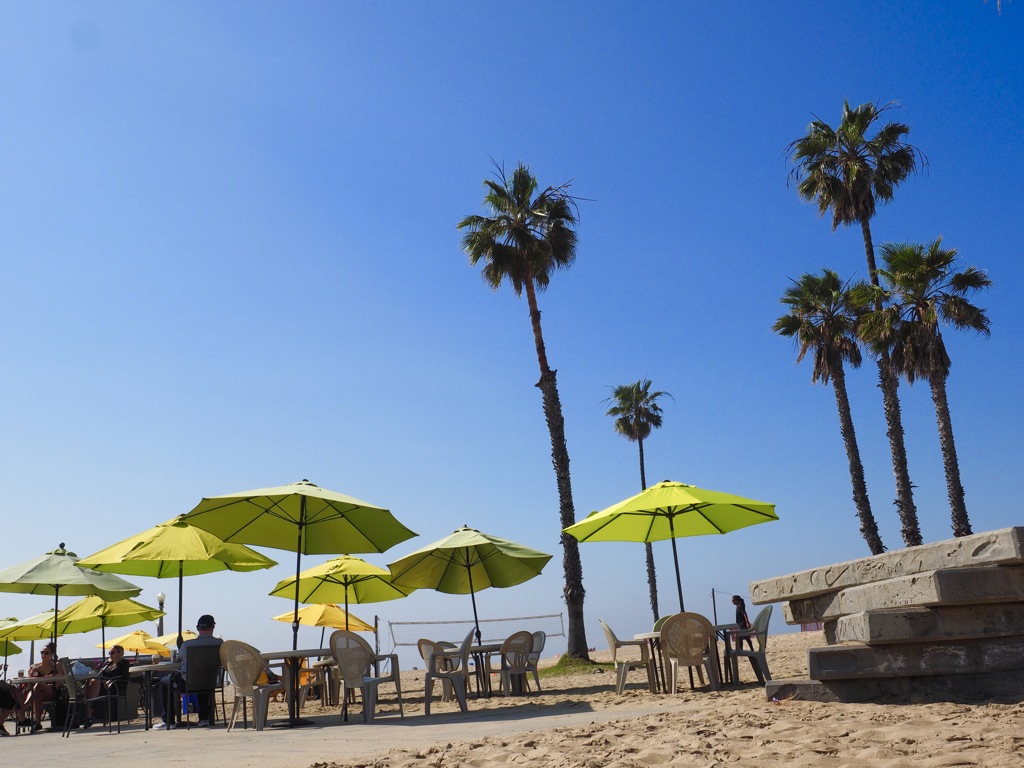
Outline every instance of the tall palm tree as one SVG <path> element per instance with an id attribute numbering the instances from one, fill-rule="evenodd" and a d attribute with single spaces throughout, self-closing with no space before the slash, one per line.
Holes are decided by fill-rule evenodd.
<path id="1" fill-rule="evenodd" d="M 552 271 L 569 268 L 575 259 L 577 243 L 576 225 L 577 201 L 568 193 L 569 183 L 537 192 L 539 184 L 526 165 L 519 164 L 509 179 L 503 168 L 495 163 L 495 178 L 483 181 L 487 191 L 483 200 L 490 216 L 469 215 L 456 225 L 464 232 L 462 246 L 473 266 L 483 261 L 482 277 L 495 291 L 507 280 L 518 297 L 526 293 L 540 373 L 538 385 L 542 393 L 543 407 L 550 435 L 553 461 L 559 496 L 561 529 L 575 523 L 568 453 L 555 370 L 548 365 L 536 293 L 547 288 Z M 567 652 L 570 656 L 589 659 L 583 616 L 584 588 L 577 540 L 568 534 L 561 533 L 565 582 L 564 589 L 568 619 Z"/>
<path id="2" fill-rule="evenodd" d="M 652 382 L 646 378 L 628 384 L 612 387 L 612 396 L 604 401 L 612 404 L 605 414 L 616 418 L 614 424 L 617 433 L 638 444 L 641 490 L 647 490 L 643 441 L 651 435 L 652 430 L 662 426 L 662 410 L 657 400 L 665 396 L 672 398 L 670 393 L 662 391 L 651 392 Z M 655 623 L 659 617 L 656 573 L 652 546 L 648 541 L 645 545 L 647 574 L 649 586 L 650 602 Z"/>
<path id="3" fill-rule="evenodd" d="M 869 132 L 885 112 L 899 105 L 892 101 L 882 106 L 872 103 L 862 104 L 852 110 L 845 99 L 840 124 L 836 129 L 816 118 L 809 126 L 806 135 L 790 143 L 787 148 L 787 157 L 792 164 L 791 175 L 802 198 L 817 203 L 820 216 L 831 210 L 833 231 L 840 225 L 860 224 L 871 285 L 878 286 L 870 222 L 875 213 L 877 202 L 887 203 L 892 199 L 895 188 L 928 161 L 921 152 L 904 140 L 910 129 L 904 123 L 890 122 L 880 127 L 869 137 Z M 908 468 L 898 389 L 898 378 L 893 372 L 888 360 L 883 356 L 878 362 L 880 384 L 894 471 L 897 497 L 895 501 L 901 522 L 901 532 L 906 546 L 920 545 L 922 541 Z"/>
<path id="4" fill-rule="evenodd" d="M 776 320 L 772 330 L 785 337 L 794 338 L 799 349 L 798 364 L 810 352 L 813 356 L 812 383 L 832 384 L 839 416 L 841 432 L 847 455 L 853 490 L 853 498 L 860 523 L 860 529 L 872 554 L 880 554 L 885 550 L 871 509 L 845 382 L 845 363 L 859 368 L 862 358 L 856 331 L 858 319 L 867 307 L 863 284 L 844 283 L 835 271 L 825 269 L 820 276 L 805 274 L 784 292 L 781 302 L 788 307 L 788 312 Z"/>
<path id="5" fill-rule="evenodd" d="M 871 342 L 876 350 L 888 352 L 892 368 L 912 383 L 918 376 L 929 380 L 936 415 L 954 536 L 969 536 L 972 531 L 965 503 L 947 398 L 946 384 L 951 364 L 939 326 L 944 322 L 959 330 L 973 330 L 985 336 L 990 335 L 990 321 L 985 311 L 966 300 L 968 295 L 992 284 L 985 272 L 972 266 L 956 272 L 957 250 L 942 248 L 939 238 L 929 244 L 885 244 L 880 248 L 886 268 L 878 270 L 884 289 L 885 307 L 865 318 L 861 332 L 863 337 Z"/>

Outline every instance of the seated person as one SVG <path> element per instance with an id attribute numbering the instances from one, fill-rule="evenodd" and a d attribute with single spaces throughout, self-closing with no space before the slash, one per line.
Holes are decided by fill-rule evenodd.
<path id="1" fill-rule="evenodd" d="M 56 689 L 59 684 L 49 683 L 30 684 L 25 703 L 26 707 L 31 706 L 33 720 L 32 725 L 32 731 L 35 732 L 41 729 L 41 720 L 45 704 L 54 700 L 56 695 Z M 62 668 L 55 656 L 56 646 L 55 642 L 50 642 L 40 650 L 40 661 L 29 668 L 27 677 L 46 677 L 65 674 Z"/>
<path id="2" fill-rule="evenodd" d="M 5 721 L 14 713 L 18 722 L 20 723 L 24 722 L 22 713 L 23 707 L 21 690 L 5 681 L 0 681 L 0 737 L 6 736 L 10 735 L 4 725 Z"/>
<path id="3" fill-rule="evenodd" d="M 88 681 L 84 689 L 87 711 L 83 727 L 88 728 L 93 724 L 94 710 L 88 700 L 95 699 L 101 695 L 113 695 L 123 692 L 129 679 L 130 667 L 128 660 L 124 658 L 124 651 L 121 645 L 113 645 L 109 652 L 109 661 L 99 670 L 100 677 Z M 116 703 L 113 710 L 116 714 Z"/>
<path id="4" fill-rule="evenodd" d="M 153 712 L 161 717 L 161 721 L 154 726 L 155 730 L 171 729 L 175 727 L 173 713 L 168 713 L 166 704 L 173 690 L 184 690 L 183 680 L 187 670 L 189 649 L 197 646 L 214 645 L 218 646 L 224 643 L 222 639 L 213 636 L 215 621 L 211 615 L 206 614 L 200 617 L 196 626 L 198 636 L 180 645 L 179 654 L 181 661 L 181 673 L 173 673 L 160 679 L 152 698 Z M 212 706 L 212 694 L 198 695 L 197 705 L 199 721 L 198 726 L 209 726 Z"/>

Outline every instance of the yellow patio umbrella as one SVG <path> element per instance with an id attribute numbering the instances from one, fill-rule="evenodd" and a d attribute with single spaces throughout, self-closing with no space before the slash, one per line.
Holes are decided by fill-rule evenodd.
<path id="1" fill-rule="evenodd" d="M 99 571 L 157 578 L 178 578 L 178 646 L 183 642 L 182 623 L 182 611 L 183 577 L 226 570 L 239 571 L 251 571 L 276 566 L 276 562 L 241 544 L 229 544 L 210 532 L 192 525 L 179 516 L 111 546 L 78 561 L 82 567 Z"/>
<path id="2" fill-rule="evenodd" d="M 154 641 L 168 647 L 177 642 L 178 637 L 178 633 L 169 633 L 152 638 Z M 184 630 L 181 635 L 183 641 L 187 641 L 198 637 L 197 633 L 191 630 Z"/>
<path id="3" fill-rule="evenodd" d="M 604 541 L 649 542 L 671 539 L 680 611 L 685 611 L 675 539 L 681 537 L 726 533 L 756 524 L 778 520 L 774 504 L 676 482 L 664 481 L 604 510 L 591 513 L 587 518 L 563 530 L 581 542 Z"/>
<path id="4" fill-rule="evenodd" d="M 349 613 L 336 604 L 321 603 L 317 604 L 307 605 L 300 609 L 298 615 L 300 624 L 322 627 L 321 646 L 323 645 L 326 627 L 356 631 L 374 632 L 375 628 L 359 618 Z M 283 614 L 272 617 L 275 621 L 291 623 L 295 617 L 293 611 L 289 611 Z"/>
<path id="5" fill-rule="evenodd" d="M 137 630 L 121 637 L 112 640 L 106 643 L 95 646 L 106 651 L 111 647 L 119 645 L 124 649 L 126 653 L 130 652 L 170 657 L 171 651 L 168 647 L 157 642 L 147 633 L 141 630 Z"/>

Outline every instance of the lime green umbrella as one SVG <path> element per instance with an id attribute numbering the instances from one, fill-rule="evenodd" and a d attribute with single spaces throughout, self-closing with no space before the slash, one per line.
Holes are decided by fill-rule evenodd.
<path id="1" fill-rule="evenodd" d="M 403 587 L 428 588 L 451 594 L 471 594 L 477 643 L 481 641 L 475 593 L 488 587 L 506 588 L 517 585 L 538 575 L 553 556 L 464 526 L 450 535 L 390 564 L 393 585 Z"/>
<path id="2" fill-rule="evenodd" d="M 0 627 L 0 638 L 15 640 L 39 640 L 52 638 L 55 613 L 53 609 L 49 609 L 28 618 Z"/>
<path id="3" fill-rule="evenodd" d="M 300 599 L 301 559 L 302 554 L 341 554 L 381 552 L 416 535 L 394 517 L 390 511 L 333 491 L 320 488 L 306 479 L 294 484 L 248 491 L 203 499 L 185 518 L 191 524 L 208 530 L 226 541 L 290 550 L 297 552 L 294 590 L 293 648 L 297 648 L 298 616 Z"/>
<path id="4" fill-rule="evenodd" d="M 0 591 L 28 594 L 54 595 L 54 615 L 59 611 L 59 594 L 75 596 L 97 595 L 110 600 L 116 600 L 135 597 L 142 589 L 110 573 L 100 573 L 77 565 L 78 557 L 72 552 L 66 551 L 63 541 L 59 548 L 24 563 L 0 570 Z M 57 637 L 55 623 L 51 637 L 55 644 Z"/>
<path id="5" fill-rule="evenodd" d="M 343 601 L 346 616 L 350 602 L 358 604 L 387 601 L 404 597 L 413 592 L 414 588 L 402 587 L 391 584 L 391 571 L 371 564 L 360 558 L 349 555 L 344 555 L 302 572 L 299 576 L 298 589 L 299 603 L 319 603 Z M 296 593 L 296 579 L 290 576 L 276 585 L 269 595 L 290 598 Z M 346 630 L 351 627 L 342 625 Z"/>
<path id="6" fill-rule="evenodd" d="M 97 628 L 101 630 L 101 640 L 105 646 L 105 628 L 110 627 L 124 627 L 146 621 L 155 621 L 165 613 L 130 599 L 109 601 L 96 596 L 88 596 L 60 611 L 57 617 L 57 631 L 59 635 L 80 633 L 93 631 Z"/>
<path id="7" fill-rule="evenodd" d="M 79 561 L 80 566 L 100 571 L 158 578 L 177 578 L 179 587 L 178 612 L 178 646 L 182 641 L 182 611 L 183 577 L 227 570 L 244 572 L 273 567 L 278 563 L 241 544 L 227 543 L 208 531 L 190 524 L 183 516 L 179 516 L 110 546 Z"/>
<path id="8" fill-rule="evenodd" d="M 681 612 L 684 608 L 677 551 L 675 540 L 680 537 L 727 533 L 745 527 L 778 519 L 773 504 L 671 481 L 664 481 L 604 510 L 591 513 L 587 518 L 563 530 L 581 542 L 604 541 L 649 542 L 671 539 Z"/>
<path id="9" fill-rule="evenodd" d="M 4 657 L 3 670 L 3 679 L 7 680 L 7 675 L 8 663 L 7 665 L 8 656 L 21 653 L 23 650 L 9 639 L 5 638 L 0 639 L 0 648 L 3 652 Z M 0 629 L 6 626 L 16 623 L 17 619 L 13 617 L 4 619 L 0 619 Z"/>
<path id="10" fill-rule="evenodd" d="M 323 489 L 305 479 L 300 482 L 282 486 L 258 489 L 202 499 L 185 517 L 192 524 L 210 531 L 226 541 L 296 551 L 295 591 L 293 610 L 293 650 L 298 648 L 299 581 L 301 574 L 301 558 L 303 554 L 334 554 L 382 552 L 416 534 L 397 520 L 390 511 L 333 491 Z M 293 676 L 294 695 L 289 700 L 289 724 L 298 725 L 296 706 L 299 675 Z"/>

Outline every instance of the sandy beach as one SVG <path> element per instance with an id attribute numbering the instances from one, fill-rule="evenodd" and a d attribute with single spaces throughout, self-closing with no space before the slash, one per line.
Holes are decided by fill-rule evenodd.
<path id="1" fill-rule="evenodd" d="M 147 733 L 134 725 L 119 736 L 95 729 L 75 732 L 67 742 L 54 734 L 2 739 L 5 756 L 18 765 L 40 764 L 74 753 L 77 768 L 147 760 L 158 749 L 162 766 L 193 765 L 199 754 L 206 765 L 342 768 L 401 768 L 424 765 L 487 768 L 511 763 L 554 768 L 679 765 L 694 766 L 786 764 L 804 766 L 1018 766 L 1024 758 L 1024 703 L 997 701 L 976 705 L 933 703 L 824 704 L 793 701 L 767 701 L 745 660 L 741 660 L 741 686 L 717 692 L 686 689 L 674 696 L 649 694 L 642 672 L 632 673 L 624 696 L 615 696 L 611 672 L 542 678 L 543 691 L 522 697 L 471 699 L 469 714 L 459 713 L 456 705 L 435 699 L 429 719 L 423 715 L 423 672 L 411 670 L 402 673 L 406 718 L 400 719 L 387 686 L 374 725 L 362 725 L 357 705 L 351 722 L 337 726 L 338 710 L 311 702 L 302 713 L 317 723 L 312 728 L 224 732 L 223 728 Z M 775 678 L 805 676 L 807 648 L 825 644 L 820 632 L 772 636 L 769 643 L 769 662 Z M 283 717 L 283 705 L 273 704 L 271 718 Z M 597 651 L 595 660 L 607 659 L 607 652 Z"/>

